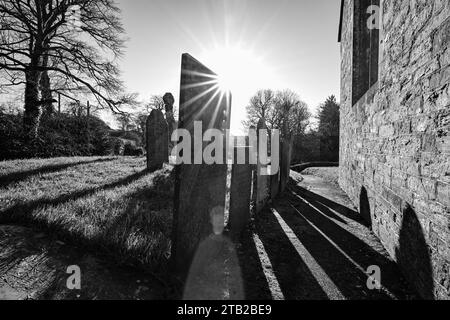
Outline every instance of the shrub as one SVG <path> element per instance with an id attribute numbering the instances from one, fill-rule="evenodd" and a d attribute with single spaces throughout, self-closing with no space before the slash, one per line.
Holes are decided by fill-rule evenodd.
<path id="1" fill-rule="evenodd" d="M 27 153 L 24 147 L 22 141 L 23 141 L 22 118 L 20 115 L 9 115 L 0 113 L 0 160 L 12 159 L 19 158 L 22 153 Z"/>
<path id="2" fill-rule="evenodd" d="M 145 153 L 144 149 L 142 147 L 138 147 L 135 152 L 135 156 L 143 156 Z"/>
<path id="3" fill-rule="evenodd" d="M 113 151 L 114 155 L 116 155 L 123 156 L 124 154 L 125 147 L 125 143 L 122 139 L 118 138 L 112 138 L 113 140 Z"/>
<path id="4" fill-rule="evenodd" d="M 114 142 L 109 135 L 110 128 L 100 119 L 95 117 L 80 117 L 64 114 L 60 114 L 46 118 L 42 118 L 39 130 L 39 135 L 37 140 L 32 145 L 28 146 L 24 143 L 23 135 L 22 115 L 16 115 L 0 114 L 0 160 L 36 157 L 44 158 L 68 156 L 103 156 L 113 154 Z"/>
<path id="5" fill-rule="evenodd" d="M 141 156 L 145 153 L 144 152 L 143 148 L 137 146 L 133 143 L 129 142 L 128 141 L 125 145 L 123 156 Z"/>

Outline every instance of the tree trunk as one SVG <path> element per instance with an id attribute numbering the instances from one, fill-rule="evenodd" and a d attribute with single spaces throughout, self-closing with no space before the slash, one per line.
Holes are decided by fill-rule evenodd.
<path id="1" fill-rule="evenodd" d="M 46 71 L 42 73 L 40 83 L 41 93 L 41 97 L 42 101 L 45 101 L 42 106 L 43 111 L 46 116 L 51 116 L 54 112 L 52 92 L 50 86 L 50 79 L 47 72 Z"/>
<path id="2" fill-rule="evenodd" d="M 53 100 L 51 88 L 51 84 L 49 76 L 47 71 L 42 71 L 40 82 L 41 98 L 44 102 L 42 105 L 42 109 L 45 116 L 50 116 L 54 113 L 54 109 L 52 101 Z M 43 65 L 44 67 L 48 65 L 48 57 L 46 54 L 43 58 Z"/>
<path id="3" fill-rule="evenodd" d="M 42 112 L 40 104 L 39 89 L 39 85 L 41 76 L 41 72 L 30 68 L 26 73 L 25 98 L 24 126 L 25 134 L 25 138 L 26 142 L 30 142 L 37 138 L 38 134 L 39 125 Z"/>

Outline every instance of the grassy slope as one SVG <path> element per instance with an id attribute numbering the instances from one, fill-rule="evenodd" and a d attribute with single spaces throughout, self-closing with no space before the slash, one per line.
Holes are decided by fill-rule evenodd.
<path id="1" fill-rule="evenodd" d="M 309 168 L 303 171 L 302 174 L 307 175 L 312 175 L 320 177 L 325 180 L 333 184 L 334 186 L 339 187 L 339 168 L 337 167 L 326 167 L 324 168 Z"/>
<path id="2" fill-rule="evenodd" d="M 154 173 L 146 173 L 145 168 L 145 158 L 124 158 L 62 158 L 43 160 L 27 160 L 0 162 L 0 223 L 16 223 L 47 228 L 64 239 L 107 252 L 122 262 L 133 260 L 155 269 L 164 265 L 170 252 L 170 238 L 172 215 L 173 178 L 171 174 L 172 170 L 168 167 Z"/>

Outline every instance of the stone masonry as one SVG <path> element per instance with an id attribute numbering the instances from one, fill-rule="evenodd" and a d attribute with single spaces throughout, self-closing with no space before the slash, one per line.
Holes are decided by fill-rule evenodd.
<path id="1" fill-rule="evenodd" d="M 377 5 L 377 1 L 363 0 L 343 0 L 340 35 L 341 49 L 341 97 L 340 184 L 361 211 L 394 260 L 396 260 L 411 284 L 424 299 L 450 299 L 450 53 L 450 0 L 378 0 L 381 10 L 381 21 L 378 33 L 365 30 L 365 19 L 369 19 L 366 6 Z M 367 79 L 369 73 L 366 90 L 362 81 Z M 369 52 L 378 56 L 371 60 Z M 378 66 L 377 73 L 373 65 Z"/>

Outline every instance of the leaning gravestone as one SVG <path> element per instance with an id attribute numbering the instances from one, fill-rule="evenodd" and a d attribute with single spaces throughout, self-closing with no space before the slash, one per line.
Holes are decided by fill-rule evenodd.
<path id="1" fill-rule="evenodd" d="M 264 154 L 261 154 L 261 150 L 260 145 L 265 142 L 266 146 L 265 152 L 267 156 L 270 149 L 269 144 L 268 129 L 266 123 L 264 119 L 260 119 L 257 126 L 258 144 L 257 156 L 256 179 L 256 213 L 259 213 L 263 209 L 267 202 L 270 196 L 270 189 L 269 185 L 270 177 L 268 174 L 268 164 L 263 162 L 267 160 L 263 158 Z M 265 140 L 261 140 L 263 133 L 265 137 Z"/>
<path id="2" fill-rule="evenodd" d="M 147 169 L 151 171 L 160 170 L 163 166 L 163 164 L 169 162 L 168 143 L 169 138 L 168 133 L 168 128 L 166 120 L 165 121 L 164 116 L 160 110 L 153 110 L 150 115 L 147 119 L 146 127 L 147 149 Z"/>
<path id="3" fill-rule="evenodd" d="M 211 213 L 224 215 L 226 194 L 227 170 L 226 159 L 223 159 L 223 164 L 208 165 L 203 162 L 199 164 L 178 164 L 175 169 L 176 175 L 175 190 L 172 256 L 172 263 L 178 273 L 185 274 L 200 243 L 213 233 L 212 222 L 221 220 L 216 217 L 212 220 Z M 218 78 L 214 73 L 188 54 L 183 54 L 182 59 L 181 87 L 180 96 L 179 122 L 178 129 L 185 129 L 194 138 L 194 122 L 202 124 L 202 136 L 205 131 L 212 128 L 221 130 L 225 135 L 225 130 L 229 129 L 231 110 L 230 106 L 231 98 L 228 93 L 224 96 L 219 90 L 218 86 L 210 81 Z M 204 149 L 207 144 L 203 143 L 199 145 Z M 223 226 L 218 226 L 217 230 L 223 229 Z M 227 144 L 223 141 L 224 149 Z M 191 148 L 194 148 L 194 141 Z"/>
<path id="4" fill-rule="evenodd" d="M 252 177 L 253 166 L 249 162 L 249 145 L 245 146 L 238 146 L 234 148 L 234 161 L 232 167 L 231 185 L 229 227 L 233 238 L 237 238 L 241 233 L 249 222 L 251 217 L 250 206 L 251 199 Z"/>

